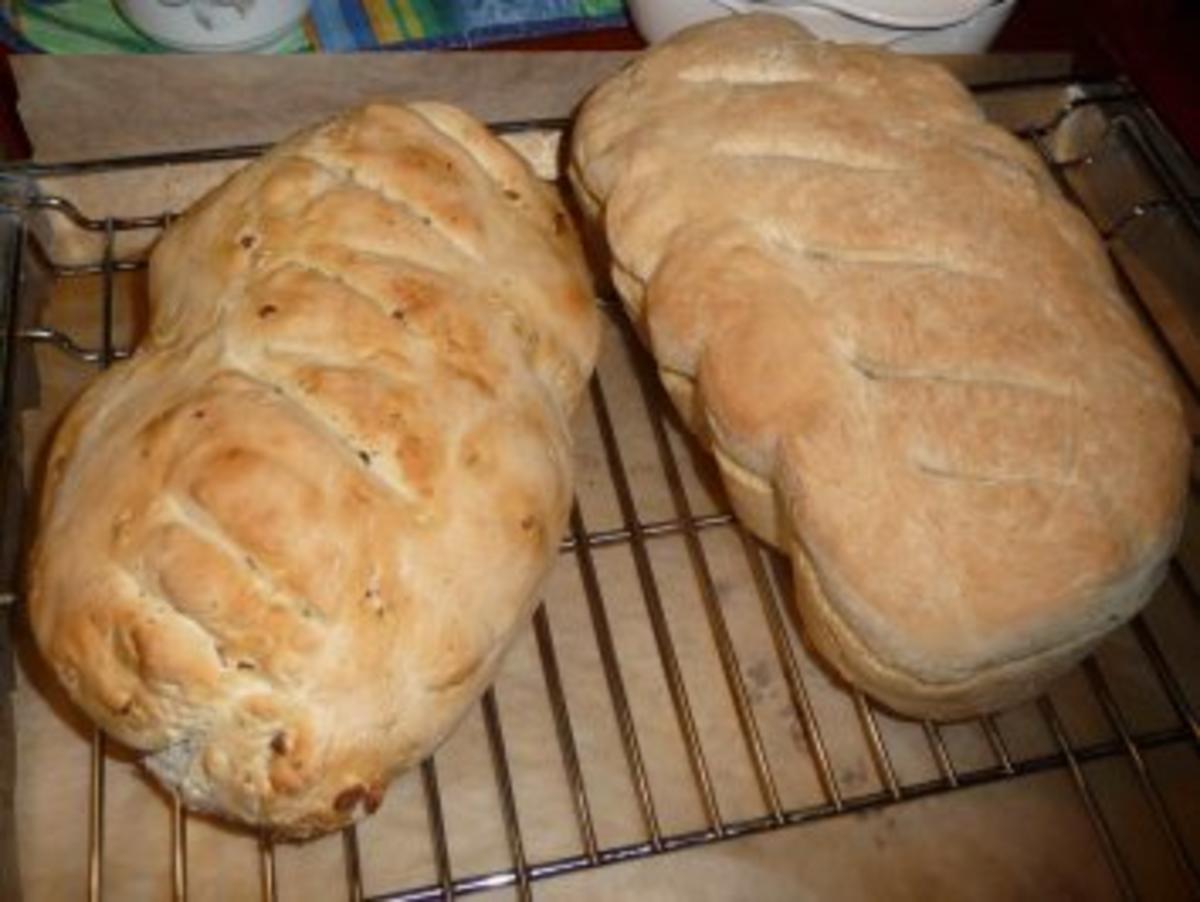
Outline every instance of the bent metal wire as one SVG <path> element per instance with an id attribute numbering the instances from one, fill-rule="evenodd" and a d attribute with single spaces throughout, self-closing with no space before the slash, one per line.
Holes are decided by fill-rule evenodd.
<path id="1" fill-rule="evenodd" d="M 1081 745 L 1070 738 L 1058 706 L 1046 695 L 1035 707 L 1054 744 L 1050 753 L 1029 757 L 1013 755 L 999 721 L 989 716 L 976 722 L 992 757 L 988 765 L 969 767 L 956 763 L 938 723 L 920 725 L 937 778 L 914 782 L 901 777 L 871 701 L 854 691 L 852 701 L 881 789 L 857 794 L 847 792 L 804 677 L 787 605 L 789 582 L 787 563 L 749 536 L 727 510 L 697 515 L 685 490 L 680 457 L 668 436 L 668 413 L 652 367 L 613 304 L 602 304 L 621 337 L 632 346 L 633 367 L 675 515 L 654 521 L 639 518 L 635 485 L 600 377 L 589 386 L 592 408 L 621 522 L 617 528 L 590 529 L 577 505 L 560 548 L 564 565 L 577 568 L 624 759 L 607 765 L 627 769 L 643 831 L 642 841 L 605 847 L 599 840 L 550 620 L 539 606 L 531 624 L 578 836 L 578 853 L 549 860 L 531 860 L 522 825 L 500 710 L 493 689 L 480 702 L 510 866 L 479 874 L 454 871 L 435 757 L 423 763 L 420 774 L 437 880 L 424 886 L 396 887 L 372 898 L 395 900 L 438 899 L 508 886 L 527 899 L 536 880 L 1053 770 L 1068 772 L 1122 896 L 1138 895 L 1134 877 L 1089 779 L 1088 764 L 1104 759 L 1125 759 L 1187 888 L 1200 894 L 1196 857 L 1156 781 L 1147 752 L 1173 745 L 1200 752 L 1200 725 L 1194 705 L 1147 618 L 1139 617 L 1129 626 L 1149 671 L 1169 701 L 1176 723 L 1162 730 L 1134 731 L 1095 656 L 1083 664 L 1086 681 L 1115 738 Z M 1131 225 L 1162 216 L 1181 220 L 1200 243 L 1200 203 L 1188 180 L 1181 176 L 1162 127 L 1141 100 L 1120 81 L 1074 86 L 1062 83 L 1064 101 L 1046 120 L 1017 130 L 1050 167 L 1067 196 L 1088 212 L 1111 247 Z M 665 830 L 648 776 L 647 751 L 631 712 L 630 691 L 610 620 L 609 601 L 594 555 L 609 546 L 627 548 L 669 697 L 669 711 L 682 739 L 689 773 L 703 812 L 704 826 L 684 833 Z M 735 715 L 741 742 L 760 797 L 759 815 L 731 820 L 722 814 L 713 774 L 697 725 L 650 545 L 666 535 L 682 541 Z M 51 266 L 57 280 L 99 276 L 100 333 L 83 337 L 28 323 L 21 314 L 19 256 L 10 242 L 3 261 L 6 282 L 4 453 L 11 456 L 12 380 L 17 343 L 43 343 L 101 370 L 129 353 L 114 343 L 114 276 L 145 267 L 145 260 L 115 260 L 117 233 L 165 228 L 171 213 L 136 218 L 96 217 L 63 198 L 32 193 L 0 210 L 4 215 L 65 217 L 73 226 L 102 237 L 103 251 L 94 262 Z M 764 743 L 748 693 L 744 668 L 721 606 L 702 535 L 711 530 L 731 530 L 744 556 L 771 647 L 812 764 L 773 760 Z M 1152 176 L 1158 187 L 1114 214 L 1096 210 L 1071 176 L 1106 156 L 1115 142 Z M 96 730 L 92 742 L 87 866 L 89 899 L 103 898 L 105 858 L 106 737 Z M 252 157 L 264 149 L 256 146 L 7 170 L 24 178 Z M 1195 373 L 1115 252 L 1111 255 L 1131 304 L 1163 347 L 1193 403 L 1200 397 Z M 170 810 L 171 885 L 174 899 L 188 898 L 188 814 L 175 799 Z M 804 807 L 785 806 L 778 787 L 778 767 L 813 766 L 824 800 Z M 1106 123 L 1089 146 L 1063 157 L 1056 140 L 1073 117 L 1096 110 Z M 344 830 L 345 891 L 351 899 L 364 899 L 363 860 L 355 827 Z M 264 838 L 259 842 L 262 898 L 273 901 L 279 894 L 273 845 Z M 1194 605 L 1200 604 L 1189 571 L 1174 561 L 1167 579 Z M 1016 82 L 980 89 L 981 100 L 992 94 L 1044 87 L 1044 82 Z M 497 132 L 519 132 L 563 123 L 529 122 L 497 125 Z"/>

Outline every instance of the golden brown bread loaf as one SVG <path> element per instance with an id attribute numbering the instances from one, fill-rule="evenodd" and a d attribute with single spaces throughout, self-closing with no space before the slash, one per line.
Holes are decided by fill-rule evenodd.
<path id="1" fill-rule="evenodd" d="M 434 104 L 365 107 L 288 141 L 220 187 L 170 227 L 151 259 L 152 329 L 132 361 L 116 366 L 90 387 L 62 424 L 49 457 L 38 541 L 31 560 L 30 615 L 39 646 L 74 699 L 110 734 L 145 753 L 147 767 L 191 804 L 292 837 L 333 829 L 375 809 L 390 778 L 431 751 L 483 689 L 510 637 L 524 623 L 540 580 L 554 559 L 572 494 L 568 417 L 595 362 L 599 324 L 576 236 L 552 188 L 539 182 L 520 159 L 461 111 Z"/>
<path id="2" fill-rule="evenodd" d="M 649 52 L 597 90 L 580 111 L 573 140 L 571 174 L 584 208 L 605 226 L 615 283 L 657 359 L 663 380 L 685 420 L 712 447 L 735 508 L 753 531 L 791 554 L 806 633 L 841 674 L 901 713 L 950 718 L 996 708 L 1030 696 L 1138 610 L 1160 580 L 1181 525 L 1189 445 L 1178 399 L 1160 360 L 1119 293 L 1102 246 L 1081 213 L 1062 199 L 1036 157 L 1009 134 L 986 123 L 967 92 L 936 65 L 871 49 L 823 44 L 780 16 L 750 16 L 699 26 Z"/>

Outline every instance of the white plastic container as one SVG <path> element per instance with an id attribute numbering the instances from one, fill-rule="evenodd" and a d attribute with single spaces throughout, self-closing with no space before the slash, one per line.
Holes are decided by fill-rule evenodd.
<path id="1" fill-rule="evenodd" d="M 191 52 L 233 52 L 263 48 L 279 40 L 291 31 L 308 10 L 311 0 L 115 0 L 116 6 L 131 24 L 152 39 L 173 49 Z"/>
<path id="2" fill-rule="evenodd" d="M 627 0 L 634 21 L 644 38 L 651 43 L 660 41 L 684 27 L 721 16 L 759 12 L 778 14 L 798 21 L 819 37 L 836 42 L 881 44 L 902 52 L 925 53 L 979 53 L 987 48 L 1015 8 L 1016 0 Z"/>

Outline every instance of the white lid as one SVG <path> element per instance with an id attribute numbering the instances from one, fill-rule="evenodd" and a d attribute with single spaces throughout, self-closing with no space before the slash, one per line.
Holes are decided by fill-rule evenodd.
<path id="1" fill-rule="evenodd" d="M 820 8 L 868 22 L 890 27 L 909 28 L 940 28 L 961 22 L 973 17 L 995 0 L 782 0 L 758 0 L 747 6 L 766 5 L 784 9 L 808 6 Z"/>

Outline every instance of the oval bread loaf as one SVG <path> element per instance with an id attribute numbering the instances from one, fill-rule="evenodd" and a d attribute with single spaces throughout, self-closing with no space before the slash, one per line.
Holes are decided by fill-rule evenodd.
<path id="1" fill-rule="evenodd" d="M 746 16 L 696 27 L 648 53 L 595 91 L 582 108 L 573 139 L 571 173 L 582 205 L 607 233 L 616 287 L 655 355 L 664 382 L 682 415 L 713 450 L 734 507 L 751 529 L 792 556 L 804 626 L 813 643 L 842 675 L 901 713 L 951 718 L 989 710 L 1029 697 L 1140 608 L 1159 582 L 1181 526 L 1189 446 L 1177 394 L 1154 348 L 1121 297 L 1102 246 L 1082 214 L 1062 198 L 1038 159 L 1014 137 L 987 123 L 967 92 L 939 66 L 874 49 L 824 44 L 781 16 Z"/>
<path id="2" fill-rule="evenodd" d="M 594 365 L 600 328 L 577 237 L 552 188 L 538 181 L 523 161 L 463 112 L 437 104 L 367 106 L 287 141 L 206 197 L 170 227 L 151 258 L 151 331 L 131 361 L 114 366 L 89 388 L 64 421 L 49 455 L 38 539 L 31 561 L 30 617 L 40 648 L 71 695 L 106 732 L 144 753 L 148 768 L 190 804 L 293 838 L 337 828 L 376 808 L 390 778 L 431 752 L 483 689 L 554 559 L 572 495 L 568 418 Z"/>

